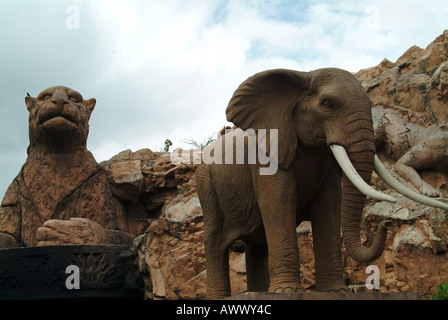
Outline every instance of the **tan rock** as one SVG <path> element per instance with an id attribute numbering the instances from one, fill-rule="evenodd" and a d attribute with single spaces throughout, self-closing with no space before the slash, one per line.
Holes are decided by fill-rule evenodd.
<path id="1" fill-rule="evenodd" d="M 360 70 L 355 76 L 359 79 L 366 90 L 375 107 L 389 108 L 408 111 L 411 123 L 428 126 L 437 122 L 446 124 L 448 120 L 448 95 L 447 66 L 448 53 L 447 30 L 443 35 L 439 36 L 424 49 L 414 46 L 410 48 L 393 63 L 385 59 L 377 66 L 367 69 Z"/>
<path id="2" fill-rule="evenodd" d="M 384 58 L 382 62 L 378 65 L 374 67 L 369 68 L 360 70 L 356 75 L 357 79 L 361 81 L 368 81 L 376 78 L 380 76 L 385 71 L 394 67 L 394 63 L 385 58 Z"/>
<path id="3" fill-rule="evenodd" d="M 167 219 L 171 221 L 180 221 L 191 218 L 203 212 L 202 211 L 198 197 L 191 197 L 188 201 L 184 202 L 180 202 L 176 204 L 171 206 L 165 210 L 162 216 Z"/>
<path id="4" fill-rule="evenodd" d="M 398 82 L 395 87 L 395 103 L 403 108 L 410 109 L 415 112 L 424 112 L 426 107 L 425 103 L 426 97 L 426 84 L 430 77 L 425 74 L 414 74 L 410 72 L 398 78 Z"/>
<path id="5" fill-rule="evenodd" d="M 444 62 L 448 59 L 448 42 L 438 42 L 429 45 L 424 51 L 421 57 L 420 62 L 423 68 L 427 74 L 431 74 L 436 69 Z"/>
<path id="6" fill-rule="evenodd" d="M 438 122 L 443 123 L 448 123 L 448 61 L 445 61 L 435 70 L 426 88 L 427 92 L 428 103 L 434 115 Z"/>
<path id="7" fill-rule="evenodd" d="M 123 161 L 110 164 L 106 170 L 112 182 L 112 186 L 114 195 L 121 199 L 136 202 L 138 201 L 143 183 L 144 178 L 143 177 L 141 166 L 141 161 L 137 160 L 130 161 Z"/>
<path id="8" fill-rule="evenodd" d="M 379 77 L 374 78 L 363 81 L 362 84 L 368 93 L 373 105 L 376 106 L 392 108 L 395 104 L 394 96 L 396 83 L 398 82 L 399 73 L 399 69 L 397 67 L 393 67 L 384 71 Z"/>
<path id="9" fill-rule="evenodd" d="M 424 50 L 417 46 L 413 46 L 407 50 L 403 55 L 398 58 L 395 65 L 399 68 L 401 74 L 404 74 L 416 68 L 415 72 L 420 73 L 424 70 L 419 69 L 419 62 Z"/>

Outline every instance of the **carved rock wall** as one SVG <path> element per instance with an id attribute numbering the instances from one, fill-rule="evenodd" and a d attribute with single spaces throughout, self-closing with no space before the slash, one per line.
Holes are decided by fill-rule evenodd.
<path id="1" fill-rule="evenodd" d="M 374 107 L 391 108 L 400 110 L 404 116 L 409 117 L 409 121 L 416 124 L 425 126 L 436 124 L 446 126 L 448 119 L 448 70 L 448 30 L 446 30 L 424 49 L 414 46 L 409 48 L 394 64 L 385 58 L 378 66 L 361 70 L 355 75 L 362 83 L 369 95 Z"/>
<path id="2" fill-rule="evenodd" d="M 370 238 L 377 223 L 386 216 L 393 221 L 393 232 L 389 232 L 386 251 L 376 263 L 381 269 L 381 291 L 387 292 L 410 291 L 420 291 L 425 298 L 434 293 L 437 285 L 448 281 L 448 215 L 444 210 L 427 207 L 400 196 L 396 204 L 373 203 L 366 207 L 364 221 L 366 221 L 364 232 Z M 447 29 L 424 49 L 414 46 L 409 49 L 394 63 L 384 60 L 376 67 L 362 70 L 355 75 L 362 83 L 369 95 L 375 109 L 388 109 L 401 116 L 402 120 L 422 127 L 438 127 L 441 135 L 447 133 L 448 113 L 448 31 Z M 444 171 L 428 170 L 420 173 L 424 181 L 440 191 L 448 199 L 448 164 L 445 160 Z M 366 277 L 365 266 L 358 265 L 346 258 L 347 269 L 353 283 L 361 284 Z M 382 156 L 388 165 L 389 171 L 394 172 L 394 163 L 387 157 L 391 154 L 387 152 Z M 378 188 L 387 192 L 388 188 L 374 175 L 372 179 Z M 411 189 L 414 187 L 395 174 L 396 178 Z M 399 196 L 393 192 L 392 196 Z"/>

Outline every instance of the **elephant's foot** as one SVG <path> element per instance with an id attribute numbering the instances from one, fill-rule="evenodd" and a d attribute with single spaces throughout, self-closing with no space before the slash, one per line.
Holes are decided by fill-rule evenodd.
<path id="1" fill-rule="evenodd" d="M 231 296 L 231 294 L 229 290 L 216 290 L 209 288 L 207 288 L 207 292 L 206 294 L 207 300 L 218 300 L 226 298 L 230 296 Z"/>
<path id="2" fill-rule="evenodd" d="M 351 291 L 348 287 L 344 287 L 343 288 L 331 289 L 327 291 L 329 292 L 351 292 Z"/>
<path id="3" fill-rule="evenodd" d="M 335 285 L 319 286 L 318 287 L 316 291 L 319 292 L 351 292 L 351 291 L 348 286 L 344 285 L 336 284 Z"/>
<path id="4" fill-rule="evenodd" d="M 207 300 L 220 300 L 226 298 L 230 296 L 230 294 L 224 293 L 208 293 L 207 296 Z"/>
<path id="5" fill-rule="evenodd" d="M 300 292 L 304 292 L 305 290 L 302 286 L 301 284 L 293 283 L 285 283 L 287 284 L 275 285 L 277 286 L 272 286 L 269 288 L 269 292 L 280 293 Z"/>

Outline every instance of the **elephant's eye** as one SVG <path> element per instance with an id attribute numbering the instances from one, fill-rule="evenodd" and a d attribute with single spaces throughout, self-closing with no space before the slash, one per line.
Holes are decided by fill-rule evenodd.
<path id="1" fill-rule="evenodd" d="M 322 101 L 321 104 L 324 108 L 329 109 L 333 109 L 334 107 L 334 106 L 331 102 L 331 101 L 326 99 Z"/>

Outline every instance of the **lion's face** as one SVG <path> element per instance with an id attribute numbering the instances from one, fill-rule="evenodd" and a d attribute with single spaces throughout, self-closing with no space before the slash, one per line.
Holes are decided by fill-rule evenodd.
<path id="1" fill-rule="evenodd" d="M 30 141 L 31 145 L 37 145 L 41 144 L 50 145 L 54 147 L 64 147 L 68 146 L 73 147 L 85 147 L 88 133 L 88 121 L 96 103 L 96 99 L 84 100 L 81 94 L 69 88 L 61 86 L 56 86 L 44 90 L 35 99 L 29 96 L 25 98 L 29 114 L 29 127 Z"/>

